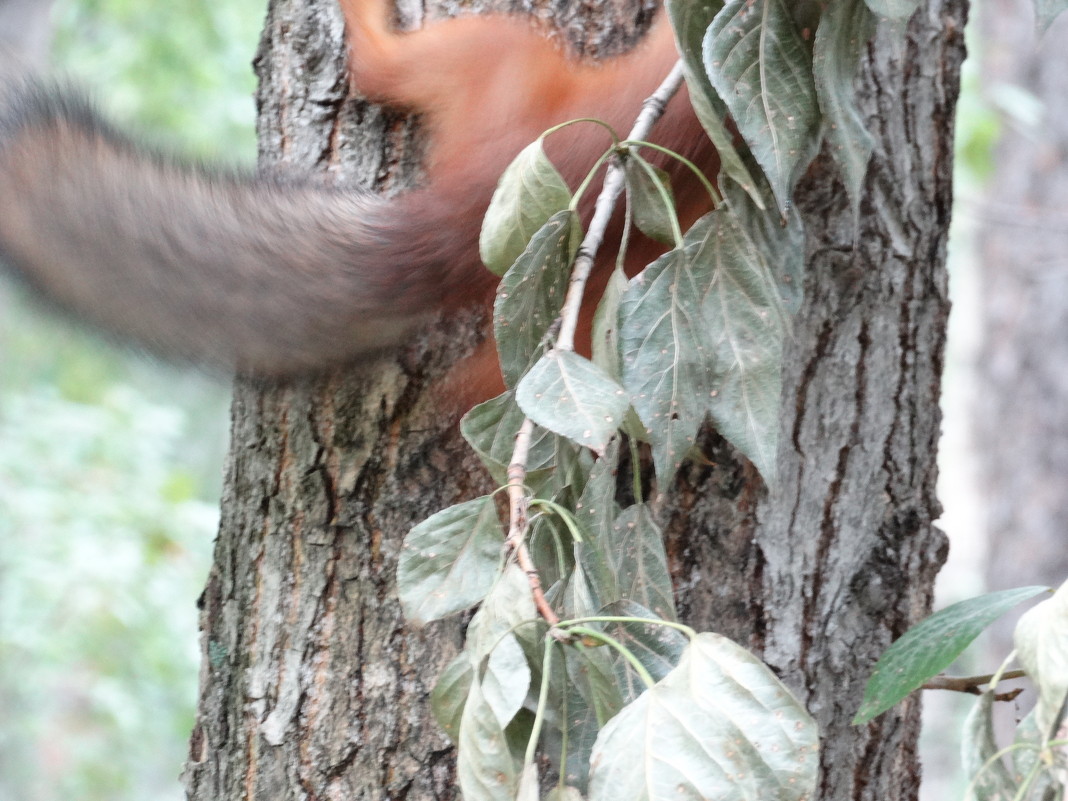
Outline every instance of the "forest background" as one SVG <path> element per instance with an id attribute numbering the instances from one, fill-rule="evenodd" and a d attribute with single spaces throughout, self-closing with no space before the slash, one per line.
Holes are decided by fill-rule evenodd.
<path id="1" fill-rule="evenodd" d="M 47 317 L 5 288 L 0 296 L 0 573 L 0 801 L 51 801 L 73 797 L 87 801 L 176 801 L 183 796 L 177 780 L 193 720 L 198 662 L 195 601 L 209 566 L 227 432 L 227 381 L 162 365 L 110 346 Z M 252 59 L 264 10 L 264 0 L 172 0 L 164 4 L 123 0 L 56 0 L 48 27 L 51 41 L 47 62 L 57 74 L 76 74 L 119 124 L 144 131 L 149 139 L 207 160 L 250 165 L 255 157 Z M 975 59 L 985 50 L 974 26 L 958 119 L 957 202 L 950 254 L 953 308 L 943 400 L 945 418 L 941 457 L 942 526 L 952 537 L 951 560 L 940 577 L 938 607 L 998 586 L 985 586 L 985 522 L 995 498 L 981 497 L 970 435 L 981 347 L 979 271 L 975 231 L 998 137 L 1006 129 L 1026 130 L 1042 120 L 1042 104 L 1018 85 L 982 81 Z M 954 742 L 965 702 L 926 698 L 924 798 L 958 798 L 963 788 Z M 1045 44 L 1066 29 L 1062 19 Z"/>

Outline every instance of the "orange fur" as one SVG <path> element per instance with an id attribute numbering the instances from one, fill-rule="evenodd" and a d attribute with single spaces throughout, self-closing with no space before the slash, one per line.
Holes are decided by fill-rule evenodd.
<path id="1" fill-rule="evenodd" d="M 357 92 L 385 104 L 418 111 L 425 116 L 432 140 L 426 183 L 443 196 L 451 193 L 450 186 L 482 193 L 482 210 L 489 198 L 486 192 L 516 153 L 544 131 L 563 121 L 585 117 L 604 120 L 622 136 L 630 129 L 643 101 L 664 78 L 678 57 L 670 25 L 662 17 L 632 53 L 601 63 L 584 62 L 572 56 L 525 19 L 498 15 L 470 16 L 435 22 L 422 29 L 403 33 L 387 28 L 387 9 L 380 0 L 338 0 L 346 21 L 352 83 Z M 605 131 L 587 123 L 556 132 L 546 143 L 547 152 L 573 188 L 610 143 Z M 711 172 L 719 166 L 716 155 L 695 117 L 684 91 L 672 101 L 656 133 L 658 142 L 681 153 Z M 463 408 L 498 393 L 503 387 L 492 342 L 487 342 L 451 376 L 444 391 Z M 708 198 L 691 173 L 655 155 L 651 159 L 672 173 L 684 225 L 708 210 Z M 609 246 L 591 281 L 578 337 L 579 349 L 588 352 L 592 313 L 615 257 Z M 629 246 L 626 270 L 632 276 L 661 253 L 662 246 L 641 238 Z M 468 302 L 489 294 L 497 281 L 486 271 L 475 268 L 459 302 Z M 469 241 L 476 242 L 481 213 L 467 224 Z"/>
<path id="2" fill-rule="evenodd" d="M 354 189 L 192 169 L 144 152 L 96 118 L 90 107 L 63 91 L 32 81 L 0 87 L 0 249 L 9 267 L 57 307 L 164 354 L 261 374 L 283 375 L 318 370 L 397 347 L 434 311 L 490 301 L 497 281 L 480 263 L 477 245 L 481 222 L 499 177 L 517 152 L 554 124 L 582 116 L 602 119 L 623 133 L 677 58 L 671 29 L 662 18 L 633 52 L 595 64 L 574 58 L 520 18 L 497 15 L 450 19 L 407 33 L 389 28 L 384 0 L 339 0 L 350 41 L 352 86 L 373 99 L 420 112 L 429 129 L 430 149 L 422 186 L 387 199 Z M 672 100 L 654 134 L 659 143 L 683 154 L 712 174 L 717 158 L 683 93 Z M 574 188 L 610 142 L 602 127 L 582 123 L 550 136 L 546 151 Z M 451 382 L 463 404 L 486 397 L 501 385 L 494 354 L 487 344 Z M 690 172 L 658 156 L 652 157 L 672 174 L 676 200 L 685 223 L 707 208 L 707 197 Z M 628 247 L 627 271 L 636 272 L 660 252 L 661 247 L 640 237 Z M 611 265 L 614 255 L 605 250 L 599 266 Z M 603 268 L 592 284 L 604 283 Z"/>

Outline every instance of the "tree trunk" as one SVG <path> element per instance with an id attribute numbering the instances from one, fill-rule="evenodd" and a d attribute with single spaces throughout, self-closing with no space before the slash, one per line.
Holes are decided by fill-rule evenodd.
<path id="1" fill-rule="evenodd" d="M 1031 123 L 1005 118 L 994 171 L 980 210 L 983 350 L 980 361 L 976 429 L 989 541 L 988 582 L 993 589 L 1045 583 L 1057 586 L 1068 576 L 1068 384 L 1063 367 L 1068 361 L 1068 265 L 1068 172 L 1063 167 L 1068 144 L 1068 47 L 1068 19 L 1060 18 L 1043 37 L 1035 33 L 1030 3 L 998 0 L 983 7 L 983 82 L 993 90 L 1008 85 L 1022 87 L 1041 102 L 1041 118 Z M 1011 625 L 1000 626 L 998 649 L 1004 654 L 1011 649 Z"/>
<path id="2" fill-rule="evenodd" d="M 723 633 L 761 654 L 808 706 L 824 730 L 820 799 L 914 799 L 920 775 L 915 754 L 919 704 L 910 701 L 859 732 L 849 727 L 872 663 L 886 645 L 928 610 L 933 578 L 945 555 L 944 539 L 930 524 L 939 512 L 934 492 L 939 386 L 947 310 L 944 258 L 951 197 L 952 127 L 962 43 L 963 2 L 951 0 L 926 5 L 909 25 L 908 37 L 881 32 L 861 80 L 866 113 L 877 142 L 858 227 L 830 161 L 821 157 L 804 181 L 798 204 L 809 226 L 807 296 L 787 355 L 778 487 L 773 492 L 712 433 L 704 442 L 714 464 L 685 468 L 663 506 L 682 617 L 694 627 Z M 203 597 L 203 670 L 198 718 L 185 777 L 190 799 L 454 799 L 452 750 L 429 716 L 427 692 L 460 643 L 461 621 L 414 630 L 403 621 L 392 585 L 400 542 L 410 526 L 448 504 L 486 490 L 489 482 L 429 393 L 435 375 L 477 338 L 478 322 L 466 318 L 429 333 L 394 361 L 288 386 L 239 380 L 233 406 L 233 434 L 216 562 Z M 267 162 L 306 170 L 331 169 L 338 180 L 390 176 L 419 150 L 403 119 L 345 101 L 340 20 L 331 3 L 275 0 L 259 56 L 262 149 Z"/>

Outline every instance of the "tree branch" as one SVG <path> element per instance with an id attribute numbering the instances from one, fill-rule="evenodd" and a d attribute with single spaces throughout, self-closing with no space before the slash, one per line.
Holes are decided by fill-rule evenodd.
<path id="1" fill-rule="evenodd" d="M 993 680 L 994 674 L 965 677 L 936 676 L 922 685 L 922 689 L 940 689 L 979 695 L 983 692 L 980 688 Z M 1022 692 L 1024 688 L 1019 688 L 1005 693 L 995 694 L 995 701 L 1010 701 L 1014 699 Z M 1001 680 L 1021 678 L 1027 675 L 1024 670 L 1011 670 L 1000 675 Z"/>
<path id="2" fill-rule="evenodd" d="M 560 316 L 560 331 L 553 348 L 564 351 L 572 351 L 585 287 L 615 207 L 624 188 L 624 171 L 618 158 L 613 158 L 609 164 L 602 189 L 597 199 L 593 216 L 576 258 L 568 291 Z M 525 541 L 529 522 L 527 493 L 525 484 L 527 459 L 534 423 L 527 417 L 519 429 L 507 472 L 507 487 L 510 515 L 506 547 L 510 553 L 515 553 L 518 565 L 527 575 L 534 602 L 539 612 L 550 626 L 556 626 L 560 620 L 545 597 L 541 582 Z M 683 78 L 683 62 L 679 61 L 654 93 L 645 100 L 627 139 L 642 140 L 647 138 L 654 125 L 663 114 L 668 102 L 681 86 Z"/>

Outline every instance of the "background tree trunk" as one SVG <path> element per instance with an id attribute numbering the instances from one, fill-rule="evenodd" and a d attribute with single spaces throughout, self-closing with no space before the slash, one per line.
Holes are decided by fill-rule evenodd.
<path id="1" fill-rule="evenodd" d="M 760 653 L 808 705 L 825 732 L 820 799 L 906 799 L 916 796 L 918 704 L 908 703 L 858 732 L 849 726 L 872 662 L 886 645 L 926 611 L 946 546 L 930 522 L 939 512 L 934 492 L 939 386 L 947 309 L 944 260 L 951 196 L 952 124 L 962 46 L 963 2 L 951 0 L 926 5 L 909 26 L 907 39 L 884 31 L 872 46 L 862 81 L 870 127 L 878 141 L 857 228 L 830 162 L 821 158 L 806 177 L 798 204 L 809 225 L 807 296 L 787 358 L 778 486 L 771 494 L 714 434 L 704 442 L 712 464 L 685 468 L 663 507 L 681 612 L 688 624 L 724 633 Z M 413 630 L 402 620 L 392 585 L 400 542 L 411 525 L 450 503 L 485 490 L 488 481 L 427 392 L 435 377 L 478 336 L 470 318 L 425 335 L 396 360 L 291 386 L 238 381 L 233 407 L 233 435 L 216 559 L 202 602 L 204 664 L 198 715 L 185 780 L 193 801 L 235 801 L 246 798 L 443 799 L 454 798 L 451 749 L 430 718 L 426 695 L 461 640 L 460 621 Z M 265 161 L 289 169 L 330 171 L 333 179 L 353 180 L 357 174 L 391 184 L 419 149 L 404 120 L 346 100 L 340 20 L 333 3 L 275 0 L 257 62 L 261 78 L 261 145 Z M 619 37 L 616 25 L 601 18 L 590 48 Z"/>
<path id="2" fill-rule="evenodd" d="M 1057 587 L 1068 575 L 1068 381 L 1064 368 L 1068 361 L 1068 169 L 1064 169 L 1068 140 L 1068 19 L 1059 18 L 1042 37 L 1035 33 L 1031 5 L 1023 0 L 991 0 L 982 8 L 983 84 L 992 98 L 1009 86 L 1022 87 L 1040 102 L 1039 116 L 1030 124 L 1006 113 L 991 180 L 980 208 L 981 327 L 984 335 L 975 411 L 977 440 L 989 543 L 988 582 L 992 590 L 1044 582 Z M 1011 650 L 1011 623 L 998 628 L 998 652 Z"/>

